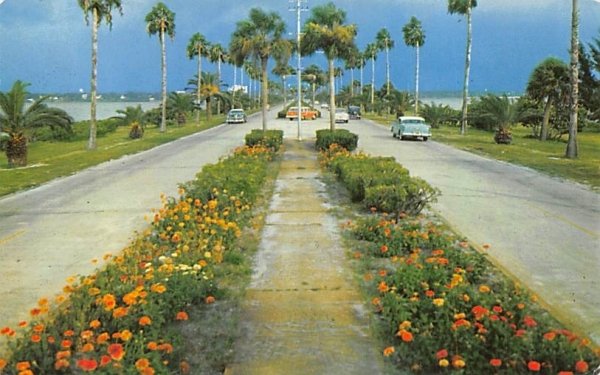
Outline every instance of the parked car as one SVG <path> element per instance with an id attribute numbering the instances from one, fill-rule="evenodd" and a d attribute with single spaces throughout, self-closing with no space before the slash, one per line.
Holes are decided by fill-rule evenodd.
<path id="1" fill-rule="evenodd" d="M 310 119 L 311 120 L 315 120 L 319 115 L 318 111 L 314 109 L 307 107 L 301 107 L 301 119 L 304 120 Z M 298 107 L 290 107 L 287 112 L 286 116 L 289 120 L 293 120 L 298 118 Z"/>
<path id="2" fill-rule="evenodd" d="M 361 119 L 361 114 L 360 107 L 356 106 L 349 106 L 348 109 L 348 111 L 350 119 Z"/>
<path id="3" fill-rule="evenodd" d="M 392 122 L 391 130 L 393 137 L 402 139 L 411 138 L 422 138 L 423 141 L 427 141 L 429 137 L 432 137 L 431 131 L 431 127 L 425 121 L 422 117 L 408 116 L 400 116 L 397 121 Z"/>
<path id="4" fill-rule="evenodd" d="M 226 122 L 227 124 L 236 123 L 246 123 L 247 121 L 247 117 L 243 109 L 231 109 L 228 113 L 226 118 Z"/>
<path id="5" fill-rule="evenodd" d="M 329 105 L 327 103 L 323 103 L 322 105 L 321 103 L 321 109 L 329 110 Z"/>
<path id="6" fill-rule="evenodd" d="M 341 122 L 348 123 L 350 118 L 350 117 L 346 109 L 340 108 L 336 108 L 335 115 L 335 122 Z"/>

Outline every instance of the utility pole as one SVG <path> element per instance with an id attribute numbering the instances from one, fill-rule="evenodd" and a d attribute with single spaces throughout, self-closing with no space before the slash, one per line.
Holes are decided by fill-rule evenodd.
<path id="1" fill-rule="evenodd" d="M 301 12 L 308 10 L 307 0 L 290 0 L 290 4 L 289 11 L 296 11 L 297 19 L 297 88 L 297 104 L 298 108 L 297 129 L 297 140 L 300 141 L 302 140 L 301 135 L 301 127 L 302 105 L 301 75 L 302 74 L 301 57 L 301 32 L 300 34 L 301 26 Z"/>

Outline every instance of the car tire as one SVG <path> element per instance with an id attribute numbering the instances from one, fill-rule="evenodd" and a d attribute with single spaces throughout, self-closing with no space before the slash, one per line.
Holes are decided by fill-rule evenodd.
<path id="1" fill-rule="evenodd" d="M 428 137 L 423 137 L 423 141 L 426 142 L 428 139 Z"/>

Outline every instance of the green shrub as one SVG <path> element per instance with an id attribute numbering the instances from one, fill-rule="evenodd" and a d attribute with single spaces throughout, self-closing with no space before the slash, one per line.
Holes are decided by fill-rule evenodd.
<path id="1" fill-rule="evenodd" d="M 142 137 L 144 133 L 143 127 L 136 121 L 131 124 L 129 135 L 130 139 L 137 139 L 142 138 Z"/>
<path id="2" fill-rule="evenodd" d="M 331 144 L 337 144 L 341 146 L 349 151 L 353 151 L 357 148 L 358 140 L 358 135 L 355 134 L 345 129 L 337 129 L 333 131 L 326 129 L 321 129 L 316 132 L 317 137 L 316 144 L 316 148 L 319 150 L 328 150 Z"/>
<path id="3" fill-rule="evenodd" d="M 258 129 L 253 129 L 250 133 L 245 136 L 245 144 L 250 147 L 258 145 L 262 145 L 271 149 L 277 152 L 283 142 L 283 130 L 269 130 L 265 131 Z"/>
<path id="4" fill-rule="evenodd" d="M 386 185 L 379 185 L 367 187 L 365 191 L 364 205 L 368 208 L 374 207 L 382 212 L 394 213 L 398 218 L 402 212 L 411 215 L 418 215 L 428 203 L 436 202 L 439 190 L 432 187 L 425 181 L 419 178 L 406 176 L 397 183 Z"/>

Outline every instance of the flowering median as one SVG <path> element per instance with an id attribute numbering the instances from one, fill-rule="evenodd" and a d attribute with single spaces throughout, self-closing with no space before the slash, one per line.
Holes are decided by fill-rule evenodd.
<path id="1" fill-rule="evenodd" d="M 31 312 L 31 321 L 21 322 L 17 328 L 5 327 L 0 329 L 0 334 L 8 337 L 10 358 L 0 360 L 0 374 L 23 374 L 77 373 L 81 372 L 163 374 L 189 371 L 189 365 L 181 360 L 177 334 L 169 333 L 168 328 L 187 318 L 192 305 L 213 303 L 219 292 L 214 281 L 214 273 L 227 258 L 228 251 L 234 247 L 242 229 L 250 224 L 252 206 L 259 194 L 267 176 L 267 167 L 274 155 L 273 149 L 260 146 L 238 148 L 232 155 L 216 164 L 205 166 L 194 181 L 181 185 L 179 198 L 163 197 L 162 207 L 154 212 L 150 227 L 118 255 L 104 255 L 105 266 L 95 274 L 71 279 L 54 301 L 43 298 Z"/>
<path id="2" fill-rule="evenodd" d="M 592 351 L 589 341 L 563 328 L 535 302 L 535 297 L 494 269 L 485 257 L 426 217 L 395 212 L 378 214 L 379 209 L 347 226 L 357 249 L 354 255 L 364 273 L 364 284 L 374 311 L 380 318 L 383 338 L 389 345 L 382 351 L 397 367 L 423 373 L 506 374 L 532 373 L 559 374 L 588 373 L 600 364 L 599 353 Z M 339 158 L 344 158 L 344 163 L 364 163 L 365 155 L 352 155 L 334 148 L 322 154 L 323 164 L 333 169 L 340 165 Z"/>

